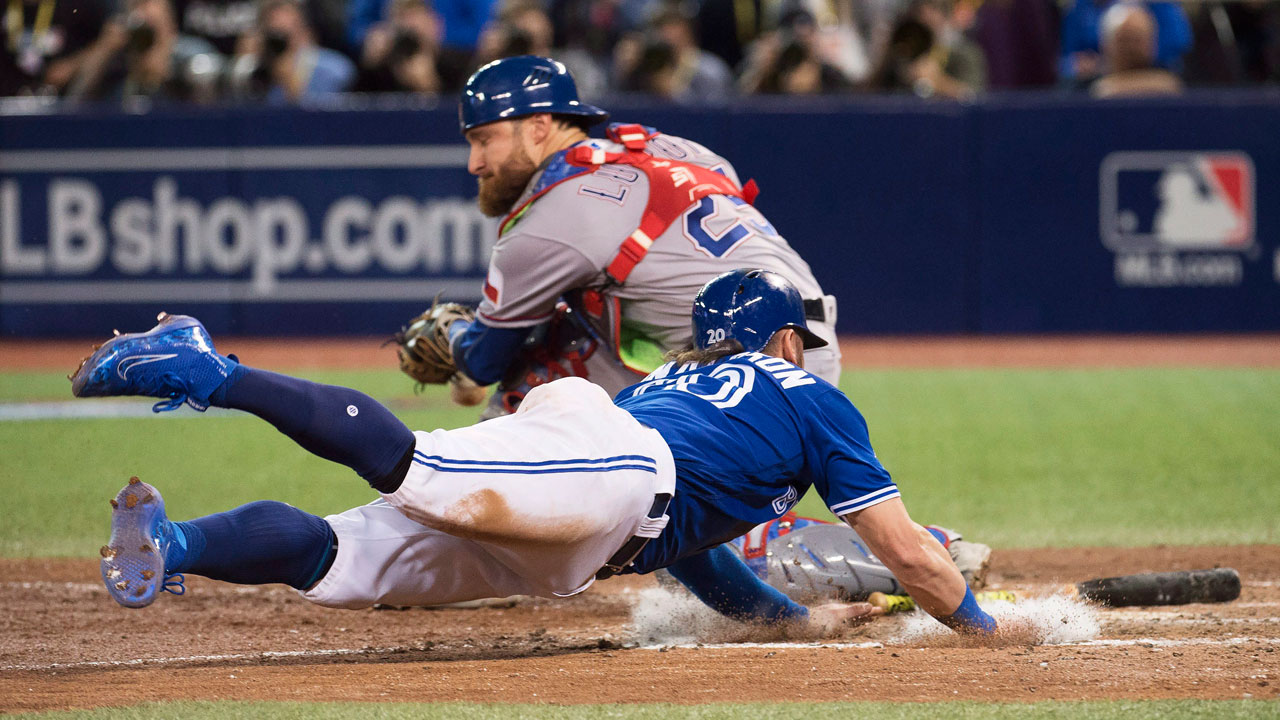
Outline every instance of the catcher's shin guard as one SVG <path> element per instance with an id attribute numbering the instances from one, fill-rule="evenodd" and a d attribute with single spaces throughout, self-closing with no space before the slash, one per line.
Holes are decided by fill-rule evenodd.
<path id="1" fill-rule="evenodd" d="M 804 603 L 833 600 L 850 601 L 863 600 L 873 592 L 901 594 L 905 591 L 892 574 L 868 549 L 857 533 L 844 524 L 814 524 L 796 529 L 769 542 L 767 549 L 767 582 L 797 602 Z M 738 551 L 738 543 L 731 545 Z"/>

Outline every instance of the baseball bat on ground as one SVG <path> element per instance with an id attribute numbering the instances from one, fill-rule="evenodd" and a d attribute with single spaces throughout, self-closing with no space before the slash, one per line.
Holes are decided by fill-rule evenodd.
<path id="1" fill-rule="evenodd" d="M 1238 599 L 1242 585 L 1237 571 L 1230 568 L 1138 574 L 1089 580 L 1075 584 L 1074 588 L 1080 597 L 1115 607 L 1146 605 L 1179 605 L 1193 603 L 1227 602 Z"/>
<path id="2" fill-rule="evenodd" d="M 1082 598 L 1113 607 L 1163 605 L 1180 605 L 1194 603 L 1229 602 L 1240 597 L 1241 583 L 1237 571 L 1230 568 L 1138 574 L 1088 580 L 1064 587 L 1067 592 Z M 870 595 L 867 601 L 889 614 L 907 612 L 915 609 L 916 605 L 909 595 L 890 595 L 877 592 Z M 992 600 L 1015 601 L 1013 593 L 1002 591 L 987 591 L 974 594 L 979 603 Z"/>

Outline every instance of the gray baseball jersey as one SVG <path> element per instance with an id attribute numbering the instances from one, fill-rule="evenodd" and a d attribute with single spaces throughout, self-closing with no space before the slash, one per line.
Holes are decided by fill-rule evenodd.
<path id="1" fill-rule="evenodd" d="M 516 220 L 509 221 L 492 254 L 486 296 L 478 311 L 486 324 L 498 327 L 524 327 L 549 318 L 561 293 L 574 288 L 606 288 L 604 269 L 614 258 L 623 240 L 639 226 L 648 198 L 648 177 L 634 167 L 607 165 L 592 173 L 584 173 L 558 183 L 530 204 Z M 822 292 L 809 267 L 756 209 L 732 197 L 715 195 L 696 204 L 659 236 L 623 286 L 608 287 L 604 293 L 620 298 L 624 321 L 668 349 L 682 347 L 690 341 L 690 310 L 694 295 L 707 280 L 725 271 L 746 267 L 770 269 L 789 279 L 806 299 L 822 298 Z M 647 151 L 655 156 L 675 159 L 720 171 L 738 183 L 738 176 L 729 162 L 696 142 L 661 134 L 648 142 Z M 547 173 L 558 170 L 555 162 L 536 173 L 516 208 L 548 183 Z M 611 152 L 623 152 L 622 146 L 606 140 L 592 139 L 586 142 Z"/>

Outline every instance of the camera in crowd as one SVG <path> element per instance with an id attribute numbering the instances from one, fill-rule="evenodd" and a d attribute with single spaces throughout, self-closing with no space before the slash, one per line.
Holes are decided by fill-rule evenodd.
<path id="1" fill-rule="evenodd" d="M 147 19 L 137 12 L 132 12 L 125 18 L 126 40 L 125 47 L 127 52 L 133 55 L 139 55 L 145 53 L 155 44 L 157 33 L 155 28 Z"/>
<path id="2" fill-rule="evenodd" d="M 395 31 L 386 59 L 387 64 L 394 66 L 406 61 L 419 53 L 423 48 L 422 42 L 416 33 L 406 28 L 398 27 Z"/>

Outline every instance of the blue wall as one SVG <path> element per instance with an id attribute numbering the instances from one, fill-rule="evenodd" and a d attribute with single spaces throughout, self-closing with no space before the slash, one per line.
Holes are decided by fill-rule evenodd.
<path id="1" fill-rule="evenodd" d="M 1000 96 L 976 105 L 924 104 L 908 99 L 758 101 L 715 110 L 613 105 L 615 119 L 640 121 L 705 143 L 728 157 L 763 189 L 757 205 L 812 265 L 823 286 L 840 298 L 840 330 L 853 333 L 946 333 L 1280 331 L 1280 95 L 1212 94 L 1172 100 L 1097 103 L 1054 96 Z M 0 117 L 0 334 L 7 336 L 94 335 L 112 327 L 143 329 L 158 310 L 197 313 L 216 332 L 255 334 L 386 334 L 442 290 L 451 298 L 476 300 L 494 227 L 478 214 L 452 107 L 437 110 L 339 111 L 225 110 Z"/>

